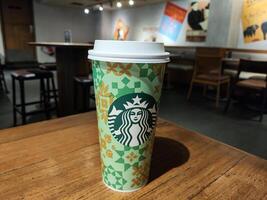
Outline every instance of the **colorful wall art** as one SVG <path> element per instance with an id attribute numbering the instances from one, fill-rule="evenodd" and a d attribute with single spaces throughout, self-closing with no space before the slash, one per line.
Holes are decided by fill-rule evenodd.
<path id="1" fill-rule="evenodd" d="M 242 19 L 243 29 L 244 43 L 249 43 L 259 41 L 267 40 L 267 0 L 244 0 L 243 9 Z"/>
<path id="2" fill-rule="evenodd" d="M 187 41 L 196 42 L 203 42 L 206 40 L 208 27 L 209 10 L 210 6 L 210 0 L 192 0 L 191 3 L 190 7 L 188 11 L 187 24 L 189 25 L 187 26 L 186 39 Z"/>
<path id="3" fill-rule="evenodd" d="M 186 10 L 183 8 L 173 3 L 168 2 L 166 5 L 165 9 L 164 14 L 161 21 L 159 32 L 163 35 L 174 41 L 176 41 L 179 34 L 182 28 L 182 25 L 186 16 Z"/>
<path id="4" fill-rule="evenodd" d="M 126 25 L 122 19 L 118 19 L 115 24 L 114 35 L 114 40 L 126 40 L 129 32 L 129 27 Z"/>

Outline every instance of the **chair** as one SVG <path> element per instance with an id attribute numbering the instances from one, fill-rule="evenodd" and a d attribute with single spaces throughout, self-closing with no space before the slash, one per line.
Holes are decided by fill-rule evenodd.
<path id="1" fill-rule="evenodd" d="M 3 68 L 4 68 L 2 64 L 0 64 L 0 91 L 4 91 L 5 93 L 9 93 L 6 82 Z"/>
<path id="2" fill-rule="evenodd" d="M 78 76 L 74 77 L 74 103 L 75 109 L 79 111 L 80 112 L 86 112 L 90 110 L 91 110 L 90 106 L 90 99 L 96 100 L 95 99 L 93 94 L 91 94 L 91 88 L 93 85 L 93 79 L 91 75 L 91 74 L 88 76 Z M 78 96 L 78 91 L 79 87 L 81 88 L 82 100 L 82 107 L 80 110 L 79 108 L 77 100 Z"/>
<path id="3" fill-rule="evenodd" d="M 225 112 L 227 112 L 231 104 L 232 99 L 235 98 L 235 94 L 238 89 L 241 90 L 245 90 L 249 92 L 253 92 L 258 95 L 259 93 L 262 98 L 261 104 L 259 109 L 260 115 L 259 121 L 261 122 L 263 120 L 263 116 L 265 109 L 265 108 L 267 101 L 267 61 L 261 61 L 241 59 L 240 62 L 238 72 L 233 83 L 231 87 L 231 91 L 225 108 Z M 240 75 L 242 72 L 246 72 L 262 74 L 266 75 L 265 80 L 261 77 L 252 77 L 248 79 L 242 79 L 241 80 Z"/>
<path id="4" fill-rule="evenodd" d="M 57 111 L 57 100 L 55 92 L 55 84 L 54 82 L 53 75 L 51 72 L 47 72 L 42 70 L 34 69 L 36 70 L 28 70 L 30 71 L 22 70 L 16 71 L 11 74 L 12 82 L 12 90 L 13 96 L 12 94 L 13 102 L 13 116 L 14 126 L 18 125 L 17 124 L 17 113 L 21 114 L 22 118 L 22 124 L 26 124 L 26 118 L 27 116 L 36 114 L 40 113 L 44 113 L 45 114 L 47 119 L 51 118 L 50 117 L 50 111 L 55 110 Z M 40 90 L 40 101 L 38 101 L 26 102 L 25 93 L 25 81 L 29 81 L 27 80 L 39 80 L 41 85 Z M 32 105 L 37 105 L 39 104 L 41 108 L 42 109 L 31 111 L 26 112 L 26 107 Z M 17 103 L 16 92 L 16 80 L 19 84 L 20 94 L 20 103 Z M 51 98 L 50 91 L 54 92 L 53 96 L 55 104 L 55 108 L 50 107 L 50 100 Z M 52 91 L 50 88 L 50 82 L 52 85 Z M 42 108 L 43 105 L 43 110 Z"/>
<path id="5" fill-rule="evenodd" d="M 171 82 L 178 81 L 180 82 L 178 83 L 187 83 L 190 81 L 191 81 L 193 70 L 194 63 L 195 61 L 195 56 L 193 51 L 193 53 L 185 51 L 183 52 L 171 53 L 170 56 L 171 62 L 167 63 L 167 66 L 165 72 L 165 79 L 167 83 L 165 87 L 162 89 L 166 89 L 170 88 Z M 175 82 L 175 86 L 177 83 L 179 82 Z"/>
<path id="6" fill-rule="evenodd" d="M 193 74 L 190 86 L 187 97 L 188 100 L 190 100 L 192 92 L 192 89 L 195 84 L 199 84 L 204 86 L 204 90 L 203 92 L 205 96 L 206 92 L 207 86 L 211 86 L 216 87 L 217 92 L 216 95 L 216 107 L 220 106 L 219 105 L 221 87 L 223 84 L 227 84 L 227 97 L 229 94 L 230 80 L 230 76 L 223 75 L 222 70 L 222 58 L 224 57 L 225 51 L 224 49 L 218 48 L 206 48 L 202 47 L 204 48 L 197 48 L 196 51 L 196 57 Z"/>

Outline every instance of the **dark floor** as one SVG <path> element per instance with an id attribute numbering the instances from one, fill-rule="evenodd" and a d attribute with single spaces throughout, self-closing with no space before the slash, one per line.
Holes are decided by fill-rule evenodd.
<path id="1" fill-rule="evenodd" d="M 200 91 L 196 90 L 193 94 L 191 102 L 186 102 L 186 95 L 187 87 L 181 87 L 180 89 L 165 91 L 163 91 L 160 110 L 160 117 L 161 117 L 174 122 L 188 129 L 190 129 L 208 136 L 251 153 L 267 159 L 267 115 L 262 123 L 256 121 L 258 116 L 255 113 L 236 105 L 231 107 L 227 115 L 224 115 L 222 111 L 224 104 L 222 101 L 221 108 L 215 110 L 214 102 L 203 98 Z M 12 116 L 11 95 L 0 94 L 0 129 L 10 127 L 12 126 Z M 39 86 L 34 82 L 30 82 L 26 85 L 28 93 L 27 98 L 34 99 L 38 97 Z M 8 86 L 10 89 L 10 72 L 7 72 L 7 78 Z M 33 118 L 32 121 L 37 121 L 45 118 L 43 116 L 38 116 L 37 118 Z"/>
<path id="2" fill-rule="evenodd" d="M 201 92 L 196 91 L 189 103 L 186 99 L 186 92 L 184 87 L 178 91 L 164 91 L 161 99 L 160 116 L 176 123 L 182 126 L 223 142 L 264 158 L 267 159 L 267 114 L 261 123 L 257 121 L 259 116 L 257 112 L 247 110 L 247 109 L 238 105 L 232 105 L 226 115 L 222 112 L 225 104 L 224 102 L 221 103 L 221 107 L 219 109 L 215 109 L 214 102 L 202 97 Z"/>

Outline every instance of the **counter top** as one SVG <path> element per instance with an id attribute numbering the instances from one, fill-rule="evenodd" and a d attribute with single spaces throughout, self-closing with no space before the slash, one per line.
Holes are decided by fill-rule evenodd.
<path id="1" fill-rule="evenodd" d="M 30 42 L 27 44 L 35 46 L 53 46 L 58 47 L 56 46 L 71 47 L 93 47 L 94 45 L 95 44 L 87 43 L 74 43 L 58 42 Z"/>
<path id="2" fill-rule="evenodd" d="M 197 48 L 218 48 L 225 49 L 227 51 L 243 53 L 250 53 L 263 54 L 267 54 L 267 50 L 263 49 L 246 49 L 240 48 L 224 47 L 217 47 L 203 46 L 205 45 L 201 46 L 188 46 L 174 45 L 176 44 L 172 45 L 168 44 L 169 45 L 165 45 L 164 44 L 165 48 L 174 49 L 193 49 L 193 50 Z"/>
<path id="3" fill-rule="evenodd" d="M 0 199 L 110 199 L 180 199 L 202 199 L 267 199 L 267 161 L 216 141 L 161 119 L 157 124 L 157 128 L 149 183 L 141 189 L 132 193 L 120 193 L 110 190 L 102 183 L 99 153 L 96 113 L 92 112 L 42 122 L 0 131 Z"/>

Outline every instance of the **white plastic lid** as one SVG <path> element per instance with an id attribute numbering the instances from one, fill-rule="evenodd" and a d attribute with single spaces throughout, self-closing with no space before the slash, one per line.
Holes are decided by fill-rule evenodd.
<path id="1" fill-rule="evenodd" d="M 126 41 L 104 40 L 96 40 L 94 45 L 94 49 L 88 51 L 89 55 L 88 56 L 89 59 L 103 61 L 111 62 L 134 63 L 165 63 L 169 62 L 169 53 L 165 51 L 163 43 L 148 42 L 130 41 Z"/>

